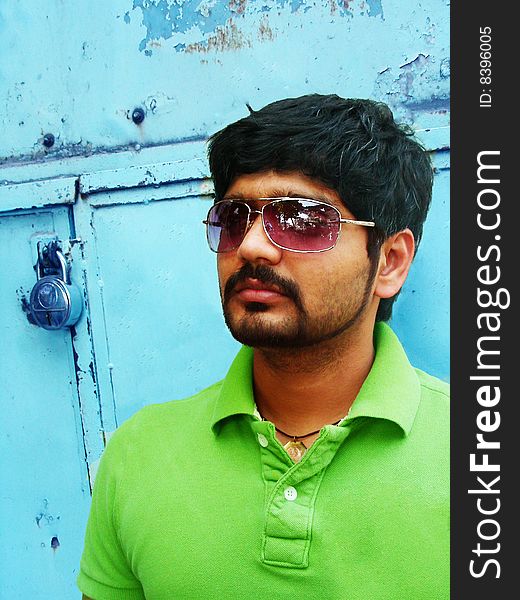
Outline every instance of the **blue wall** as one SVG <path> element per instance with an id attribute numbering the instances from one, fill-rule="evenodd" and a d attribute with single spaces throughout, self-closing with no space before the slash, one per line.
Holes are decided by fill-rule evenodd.
<path id="1" fill-rule="evenodd" d="M 411 124 L 432 155 L 436 171 L 433 203 L 419 253 L 391 321 L 416 365 L 443 378 L 449 377 L 449 3 L 444 1 L 352 0 L 263 0 L 130 0 L 24 1 L 6 0 L 0 4 L 0 326 L 4 350 L 0 360 L 0 385 L 4 401 L 0 443 L 0 464 L 2 481 L 0 599 L 79 598 L 75 583 L 92 483 L 106 439 L 115 428 L 144 404 L 187 396 L 223 376 L 237 347 L 223 324 L 217 292 L 214 257 L 207 248 L 201 222 L 209 206 L 211 188 L 205 156 L 205 141 L 211 133 L 247 113 L 246 102 L 257 108 L 275 99 L 315 92 L 381 99 L 390 105 L 399 120 Z M 36 243 L 59 237 L 84 296 L 84 313 L 74 330 L 48 332 L 31 325 L 24 308 L 35 279 Z M 131 114 L 136 107 L 143 108 L 145 120 L 136 125 Z"/>

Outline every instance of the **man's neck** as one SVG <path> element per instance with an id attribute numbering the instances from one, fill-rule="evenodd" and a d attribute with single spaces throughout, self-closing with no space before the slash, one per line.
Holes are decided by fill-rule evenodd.
<path id="1" fill-rule="evenodd" d="M 280 429 L 296 435 L 316 430 L 327 424 L 336 422 L 346 416 L 372 366 L 374 357 L 373 338 L 373 324 L 365 325 L 361 328 L 344 332 L 341 336 L 307 348 L 287 349 L 255 349 L 254 354 L 253 373 L 255 400 L 258 408 L 263 417 L 273 422 Z"/>

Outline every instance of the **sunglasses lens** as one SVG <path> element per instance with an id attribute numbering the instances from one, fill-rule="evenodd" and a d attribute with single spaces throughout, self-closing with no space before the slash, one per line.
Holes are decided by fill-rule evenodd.
<path id="1" fill-rule="evenodd" d="M 207 217 L 207 236 L 210 249 L 216 252 L 226 252 L 236 248 L 242 243 L 247 226 L 249 211 L 248 207 L 245 203 L 230 201 L 224 201 L 214 205 L 210 210 Z"/>
<path id="2" fill-rule="evenodd" d="M 300 199 L 278 201 L 265 206 L 264 211 L 264 220 L 266 231 L 273 242 L 286 249 L 307 252 L 325 251 L 332 248 L 336 244 L 340 229 L 340 215 L 334 207 L 316 201 Z"/>

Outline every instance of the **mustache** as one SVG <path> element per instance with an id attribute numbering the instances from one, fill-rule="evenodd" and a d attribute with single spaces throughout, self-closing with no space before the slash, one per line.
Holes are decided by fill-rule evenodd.
<path id="1" fill-rule="evenodd" d="M 249 278 L 256 279 L 268 285 L 276 285 L 280 291 L 292 300 L 300 310 L 304 310 L 299 287 L 293 281 L 281 276 L 271 267 L 264 265 L 254 265 L 247 263 L 242 267 L 229 278 L 225 285 L 223 295 L 225 304 L 229 300 L 234 288 L 240 283 Z"/>

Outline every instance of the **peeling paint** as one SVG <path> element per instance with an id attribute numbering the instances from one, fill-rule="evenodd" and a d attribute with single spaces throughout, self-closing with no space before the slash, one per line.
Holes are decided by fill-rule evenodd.
<path id="1" fill-rule="evenodd" d="M 439 97 L 433 96 L 426 99 L 415 101 L 411 101 L 407 103 L 407 108 L 415 112 L 423 111 L 433 113 L 433 112 L 442 113 L 447 113 L 450 109 L 450 99 L 445 97 Z"/>
<path id="2" fill-rule="evenodd" d="M 218 0 L 207 0 L 200 3 L 197 10 L 200 12 L 203 17 L 207 18 L 209 17 L 211 13 L 211 9 L 216 5 L 217 1 Z"/>
<path id="3" fill-rule="evenodd" d="M 247 0 L 230 0 L 229 3 L 229 7 L 230 11 L 236 13 L 240 15 L 244 14 L 246 8 Z"/>
<path id="4" fill-rule="evenodd" d="M 449 110 L 449 88 L 438 85 L 435 89 L 431 86 L 433 81 L 440 81 L 444 78 L 439 76 L 439 71 L 449 74 L 449 58 L 444 58 L 440 66 L 434 57 L 423 51 L 415 54 L 397 67 L 388 66 L 380 70 L 376 78 L 373 93 L 376 97 L 383 97 L 393 110 L 397 119 L 412 122 L 417 114 L 423 112 L 433 114 L 447 114 Z"/>
<path id="5" fill-rule="evenodd" d="M 152 47 L 157 47 L 159 40 L 167 40 L 176 35 L 180 38 L 172 47 L 178 52 L 182 51 L 190 52 L 197 48 L 214 47 L 218 49 L 223 49 L 218 43 L 214 44 L 215 38 L 222 39 L 222 32 L 226 30 L 230 19 L 245 14 L 246 6 L 246 0 L 232 0 L 228 3 L 209 0 L 201 2 L 189 0 L 181 4 L 173 0 L 134 0 L 132 10 L 140 9 L 142 15 L 141 24 L 145 26 L 147 31 L 146 35 L 139 44 L 139 50 L 149 56 L 153 54 Z M 194 36 L 201 38 L 192 42 Z M 230 45 L 231 50 L 237 46 Z M 209 39 L 204 38 L 209 34 Z M 239 47 L 246 45 L 242 43 Z"/>
<path id="6" fill-rule="evenodd" d="M 446 56 L 441 62 L 439 71 L 441 78 L 445 79 L 450 77 L 450 58 Z"/>
<path id="7" fill-rule="evenodd" d="M 72 348 L 73 352 L 74 370 L 75 368 L 76 382 L 79 389 L 79 387 L 81 382 L 82 376 L 86 371 L 82 370 L 79 364 L 79 356 L 73 344 Z M 75 329 L 71 328 L 71 333 L 73 333 L 73 340 L 75 337 Z"/>
<path id="8" fill-rule="evenodd" d="M 146 35 L 141 40 L 137 48 L 147 56 L 152 56 L 154 49 L 161 47 L 161 40 L 175 39 L 172 47 L 177 52 L 205 52 L 211 49 L 218 51 L 231 50 L 251 46 L 251 40 L 240 33 L 240 44 L 235 34 L 231 35 L 231 43 L 226 43 L 227 32 L 235 30 L 236 24 L 231 25 L 234 20 L 243 19 L 247 14 L 253 18 L 274 11 L 290 11 L 290 14 L 312 10 L 322 10 L 321 4 L 305 0 L 229 0 L 225 3 L 214 0 L 187 0 L 183 3 L 176 0 L 133 0 L 132 11 L 125 13 L 123 20 L 128 25 L 132 19 L 131 12 L 140 11 L 141 15 L 140 23 L 146 28 Z M 384 19 L 382 4 L 381 0 L 328 0 L 330 14 L 352 18 L 355 13 Z M 271 41 L 274 37 L 273 31 L 264 30 L 261 23 L 259 27 L 260 33 L 258 37 L 261 41 Z"/>
<path id="9" fill-rule="evenodd" d="M 258 38 L 263 41 L 265 40 L 272 41 L 275 36 L 273 31 L 269 24 L 268 16 L 266 15 L 260 23 L 258 30 Z"/>
<path id="10" fill-rule="evenodd" d="M 196 52 L 207 53 L 213 50 L 222 52 L 226 50 L 235 50 L 246 47 L 252 47 L 251 41 L 247 39 L 239 29 L 232 19 L 229 19 L 224 27 L 217 27 L 214 35 L 209 36 L 204 42 L 199 42 L 187 45 L 185 51 L 189 53 Z"/>
<path id="11" fill-rule="evenodd" d="M 89 370 L 93 383 L 96 384 L 96 377 L 94 365 L 92 360 L 89 364 Z"/>
<path id="12" fill-rule="evenodd" d="M 54 521 L 59 521 L 61 516 L 54 516 L 48 511 L 49 503 L 48 498 L 44 498 L 42 502 L 42 508 L 39 513 L 35 517 L 35 522 L 39 529 L 45 526 L 48 526 L 54 523 Z"/>
<path id="13" fill-rule="evenodd" d="M 399 75 L 398 82 L 403 100 L 404 102 L 408 102 L 416 93 L 414 87 L 415 79 L 426 74 L 428 68 L 429 58 L 428 54 L 419 53 L 415 58 L 405 63 L 400 66 L 401 74 Z"/>
<path id="14" fill-rule="evenodd" d="M 307 4 L 307 0 L 275 0 L 270 3 L 264 1 L 252 0 L 250 4 L 260 4 L 261 8 L 259 9 L 264 12 L 269 11 L 276 7 L 283 9 L 288 5 L 290 5 L 290 9 L 293 14 L 299 11 L 300 7 L 304 7 L 304 12 L 305 12 L 312 7 Z"/>
<path id="15" fill-rule="evenodd" d="M 382 0 L 366 0 L 369 8 L 368 12 L 368 16 L 375 17 L 380 16 L 383 20 L 384 18 L 382 3 Z"/>
<path id="16" fill-rule="evenodd" d="M 384 20 L 383 8 L 381 0 L 329 0 L 329 3 L 331 14 L 335 14 L 338 7 L 340 16 L 354 17 L 355 13 L 362 15 L 366 15 L 369 17 L 378 17 Z"/>
<path id="17" fill-rule="evenodd" d="M 176 34 L 187 34 L 198 30 L 201 37 L 208 33 L 216 32 L 217 27 L 222 26 L 233 14 L 228 3 L 208 1 L 204 2 L 189 0 L 181 4 L 173 0 L 134 0 L 132 10 L 140 9 L 142 15 L 141 24 L 146 27 L 147 33 L 139 45 L 139 50 L 150 56 L 153 52 L 150 48 L 151 42 L 161 40 L 167 40 Z M 174 47 L 178 51 L 184 51 L 185 40 L 181 39 Z"/>
<path id="18" fill-rule="evenodd" d="M 418 53 L 416 57 L 402 64 L 399 68 L 404 69 L 405 69 L 412 66 L 421 66 L 425 63 L 423 62 L 428 59 L 429 55 L 429 54 Z"/>
<path id="19" fill-rule="evenodd" d="M 29 301 L 27 297 L 31 293 L 28 291 L 24 291 L 23 288 L 19 288 L 16 292 L 18 298 L 20 302 L 22 307 L 22 311 L 24 312 L 29 323 L 36 326 L 34 319 L 30 310 L 30 306 Z"/>

